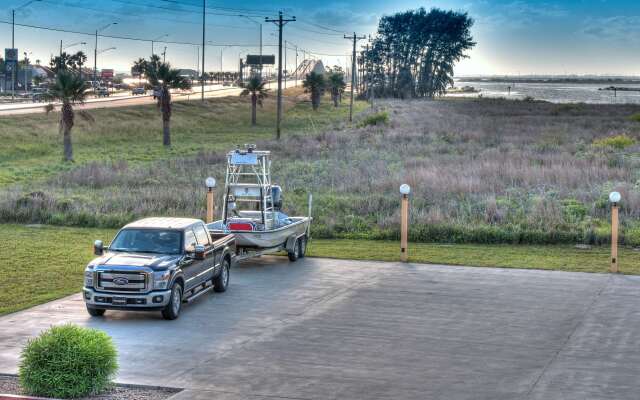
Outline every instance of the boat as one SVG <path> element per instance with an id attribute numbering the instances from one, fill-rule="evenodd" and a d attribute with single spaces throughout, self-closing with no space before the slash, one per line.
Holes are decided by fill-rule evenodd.
<path id="1" fill-rule="evenodd" d="M 238 255 L 240 259 L 270 252 L 286 250 L 292 262 L 306 253 L 306 245 L 310 237 L 312 195 L 309 195 L 308 216 L 289 217 L 282 210 L 283 195 L 281 187 L 271 182 L 271 151 L 258 150 L 251 144 L 242 149 L 238 148 L 228 153 L 222 207 L 222 218 L 206 225 L 212 235 L 234 233 Z"/>

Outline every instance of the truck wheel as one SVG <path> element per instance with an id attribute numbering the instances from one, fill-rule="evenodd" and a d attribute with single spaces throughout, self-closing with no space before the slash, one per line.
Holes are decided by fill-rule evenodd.
<path id="1" fill-rule="evenodd" d="M 294 262 L 299 258 L 300 250 L 300 239 L 296 239 L 296 241 L 293 247 L 293 251 L 289 252 L 288 253 L 288 257 L 290 261 Z"/>
<path id="2" fill-rule="evenodd" d="M 307 238 L 308 237 L 304 236 L 299 239 L 299 258 L 304 258 L 306 253 L 307 243 Z"/>
<path id="3" fill-rule="evenodd" d="M 169 320 L 173 320 L 178 319 L 182 303 L 182 295 L 183 291 L 182 287 L 179 283 L 175 283 L 172 288 L 171 294 L 169 302 L 162 311 L 162 315 L 164 319 Z"/>
<path id="4" fill-rule="evenodd" d="M 87 312 L 93 317 L 97 317 L 102 316 L 104 315 L 106 310 L 104 309 L 99 309 L 87 306 Z"/>
<path id="5" fill-rule="evenodd" d="M 230 267 L 228 260 L 225 258 L 222 263 L 221 270 L 217 277 L 213 279 L 214 291 L 217 292 L 225 292 L 227 289 L 229 281 L 229 277 Z"/>

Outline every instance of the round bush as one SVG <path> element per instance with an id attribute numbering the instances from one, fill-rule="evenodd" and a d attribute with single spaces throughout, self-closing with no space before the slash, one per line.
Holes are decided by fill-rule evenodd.
<path id="1" fill-rule="evenodd" d="M 19 370 L 19 378 L 22 388 L 30 395 L 60 398 L 74 398 L 99 393 L 112 386 L 112 380 L 117 370 L 117 353 L 111 338 L 104 332 L 94 329 L 84 328 L 69 324 L 51 328 L 28 342 L 22 352 Z"/>

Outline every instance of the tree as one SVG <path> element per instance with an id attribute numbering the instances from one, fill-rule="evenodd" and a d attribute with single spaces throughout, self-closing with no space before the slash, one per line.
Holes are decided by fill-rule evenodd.
<path id="1" fill-rule="evenodd" d="M 145 74 L 147 61 L 143 58 L 139 58 L 138 60 L 134 61 L 132 72 L 134 72 L 138 75 L 139 79 L 139 85 L 141 85 L 141 83 L 142 75 Z"/>
<path id="2" fill-rule="evenodd" d="M 337 71 L 333 70 L 329 72 L 327 80 L 328 86 L 330 90 L 332 99 L 335 107 L 338 107 L 341 96 L 344 91 L 346 87 L 346 83 L 344 77 L 344 73 Z"/>
<path id="3" fill-rule="evenodd" d="M 170 121 L 172 112 L 171 95 L 170 89 L 190 89 L 191 85 L 190 81 L 184 77 L 180 75 L 178 69 L 172 69 L 169 63 L 161 62 L 159 56 L 153 55 L 150 60 L 145 63 L 146 67 L 145 73 L 150 83 L 155 87 L 160 87 L 160 94 L 157 105 L 161 112 L 163 124 L 163 146 L 171 146 L 170 125 Z"/>
<path id="4" fill-rule="evenodd" d="M 303 82 L 303 86 L 306 93 L 310 93 L 311 101 L 313 110 L 317 110 L 320 104 L 321 98 L 324 92 L 326 83 L 324 75 L 312 71 L 311 73 L 307 74 Z"/>
<path id="5" fill-rule="evenodd" d="M 67 66 L 72 69 L 78 71 L 81 77 L 82 77 L 82 68 L 85 63 L 86 63 L 87 59 L 86 55 L 83 51 L 79 51 L 74 54 L 70 56 L 69 57 Z"/>
<path id="6" fill-rule="evenodd" d="M 49 88 L 48 95 L 51 99 L 60 101 L 62 105 L 59 127 L 60 131 L 63 135 L 64 153 L 64 161 L 73 161 L 73 153 L 71 137 L 71 131 L 74 125 L 74 111 L 73 106 L 77 103 L 83 103 L 85 99 L 85 85 L 83 80 L 77 73 L 63 69 L 56 74 L 56 78 L 54 82 Z"/>
<path id="7" fill-rule="evenodd" d="M 40 84 L 44 82 L 44 78 L 40 75 L 35 75 L 33 78 L 33 83 L 35 86 L 39 86 Z"/>
<path id="8" fill-rule="evenodd" d="M 266 82 L 262 81 L 262 79 L 257 75 L 250 78 L 249 81 L 245 84 L 244 89 L 241 93 L 241 96 L 251 95 L 252 111 L 251 121 L 253 126 L 257 125 L 256 124 L 256 119 L 257 105 L 261 105 L 259 106 L 262 107 L 262 100 L 268 96 L 267 92 L 269 91 L 265 87 Z"/>
<path id="9" fill-rule="evenodd" d="M 455 63 L 466 57 L 465 52 L 475 46 L 470 30 L 474 22 L 467 13 L 448 11 L 434 8 L 427 12 L 424 7 L 381 18 L 376 37 L 368 51 L 364 53 L 364 62 L 366 66 L 368 88 L 375 88 L 376 94 L 404 98 L 418 96 L 431 98 L 445 93 L 447 87 L 453 83 L 453 68 Z"/>

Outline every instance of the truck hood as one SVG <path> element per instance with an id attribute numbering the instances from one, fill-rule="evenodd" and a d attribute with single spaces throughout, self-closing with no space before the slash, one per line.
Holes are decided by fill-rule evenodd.
<path id="1" fill-rule="evenodd" d="M 157 270 L 166 269 L 173 265 L 177 264 L 182 257 L 181 255 L 171 255 L 140 253 L 114 252 L 107 252 L 102 256 L 95 259 L 90 263 L 90 266 L 108 266 L 148 267 Z"/>

